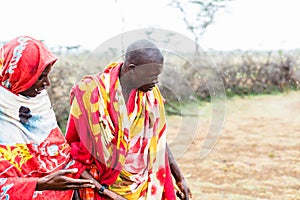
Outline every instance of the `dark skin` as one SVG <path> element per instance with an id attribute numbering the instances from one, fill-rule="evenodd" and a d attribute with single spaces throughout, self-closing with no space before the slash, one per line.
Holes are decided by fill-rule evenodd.
<path id="1" fill-rule="evenodd" d="M 147 92 L 152 90 L 156 85 L 158 82 L 158 77 L 161 72 L 162 72 L 162 67 L 163 69 L 162 63 L 153 63 L 149 64 L 145 64 L 138 66 L 134 64 L 130 64 L 129 66 L 125 66 L 121 68 L 120 75 L 120 81 L 122 88 L 124 98 L 126 102 L 127 102 L 129 95 L 131 91 L 137 89 L 143 92 Z M 147 74 L 147 76 L 144 75 Z"/>
<path id="2" fill-rule="evenodd" d="M 41 74 L 36 82 L 28 89 L 20 93 L 22 95 L 28 97 L 35 97 L 42 92 L 42 90 L 46 89 L 46 87 L 50 86 L 49 74 L 51 70 L 52 66 L 53 65 L 48 65 Z M 26 123 L 31 116 L 32 118 L 32 115 L 30 113 L 30 109 L 26 107 L 22 106 L 19 109 L 19 115 L 21 123 Z"/>
<path id="3" fill-rule="evenodd" d="M 71 178 L 65 175 L 75 173 L 79 170 L 75 169 L 67 169 L 65 170 L 60 170 L 44 177 L 39 178 L 37 182 L 36 189 L 37 191 L 48 190 L 72 190 L 82 188 L 96 188 L 92 180 L 81 179 L 77 179 Z M 41 91 L 51 84 L 48 76 L 51 70 L 51 65 L 48 65 L 39 77 L 37 81 L 28 89 L 20 93 L 21 95 L 29 97 L 34 97 L 41 93 Z M 30 117 L 33 117 L 30 113 L 30 109 L 26 107 L 22 106 L 19 109 L 19 115 L 21 123 L 26 123 Z"/>
<path id="4" fill-rule="evenodd" d="M 83 188 L 95 188 L 95 185 L 94 185 L 92 180 L 82 179 L 76 179 L 65 176 L 68 174 L 76 173 L 79 170 L 75 169 L 67 169 L 65 170 L 60 170 L 44 177 L 39 178 L 37 182 L 36 189 L 37 191 L 48 190 L 73 190 Z"/>
<path id="5" fill-rule="evenodd" d="M 178 197 L 182 200 L 187 200 L 190 198 L 192 198 L 192 194 L 185 180 L 183 175 L 180 170 L 178 165 L 175 160 L 171 151 L 167 143 L 166 147 L 168 154 L 168 158 L 171 170 L 172 175 L 174 176 L 176 183 L 180 190 L 176 192 L 177 197 Z"/>
<path id="6" fill-rule="evenodd" d="M 84 178 L 82 179 L 75 179 L 65 176 L 66 175 L 70 173 L 76 173 L 77 171 L 76 169 L 73 169 L 69 170 L 61 170 L 59 171 L 44 177 L 40 178 L 37 183 L 36 190 L 65 190 L 74 189 L 72 190 L 83 188 L 95 188 L 96 191 L 99 191 L 102 186 L 102 185 L 89 174 L 89 172 L 85 171 L 81 174 L 81 178 Z M 22 106 L 19 111 L 19 114 L 21 123 L 26 123 L 31 116 L 29 108 L 25 107 Z M 113 200 L 126 200 L 126 199 L 119 195 L 105 188 L 103 194 Z"/>
<path id="7" fill-rule="evenodd" d="M 20 93 L 21 95 L 29 97 L 34 97 L 41 93 L 42 91 L 43 90 L 50 85 L 49 74 L 51 70 L 52 65 L 48 65 L 39 77 L 37 81 L 28 89 Z"/>
<path id="8" fill-rule="evenodd" d="M 127 103 L 129 95 L 131 91 L 137 89 L 143 92 L 147 92 L 152 90 L 158 82 L 158 77 L 161 73 L 163 69 L 163 60 L 159 59 L 161 57 L 157 56 L 158 59 L 153 59 L 153 54 L 150 61 L 147 57 L 147 52 L 143 52 L 146 58 L 142 58 L 140 63 L 136 64 L 137 61 L 133 60 L 126 60 L 121 68 L 119 76 L 123 94 L 126 103 Z M 193 196 L 185 180 L 183 175 L 180 170 L 180 169 L 175 160 L 167 144 L 166 148 L 168 152 L 168 157 L 170 165 L 172 175 L 174 176 L 177 185 L 180 190 L 176 192 L 177 197 L 183 200 L 187 200 Z M 140 49 L 139 47 L 135 49 Z"/>
<path id="9" fill-rule="evenodd" d="M 65 175 L 75 173 L 79 170 L 75 169 L 67 169 L 65 170 L 60 170 L 44 177 L 39 178 L 37 182 L 36 189 L 37 191 L 48 190 L 74 190 L 84 188 L 95 188 L 96 191 L 99 191 L 102 186 L 99 182 L 92 177 L 86 170 L 81 175 L 81 179 L 74 179 Z M 29 97 L 34 97 L 41 93 L 41 91 L 51 84 L 48 77 L 51 70 L 51 65 L 48 65 L 42 73 L 38 79 L 35 84 L 28 89 L 20 93 L 21 95 Z M 26 107 L 21 106 L 19 110 L 19 115 L 21 123 L 26 123 L 30 117 L 33 117 L 30 113 L 30 109 Z M 105 188 L 103 194 L 107 196 L 113 200 L 127 200 L 119 195 Z"/>
<path id="10" fill-rule="evenodd" d="M 140 91 L 147 92 L 152 90 L 158 82 L 158 77 L 162 70 L 163 66 L 162 62 L 156 62 L 158 63 L 145 64 L 138 66 L 134 64 L 130 64 L 121 68 L 120 75 L 120 80 L 123 90 L 123 94 L 124 98 L 127 102 L 130 92 L 135 89 L 139 89 Z M 71 173 L 76 173 L 72 170 L 61 170 L 59 171 L 39 179 L 36 187 L 38 191 L 39 190 L 51 189 L 56 190 L 63 190 L 83 188 L 88 187 L 95 188 L 96 191 L 99 191 L 102 185 L 97 181 L 85 170 L 81 175 L 82 179 L 75 179 L 65 176 L 66 174 Z M 167 144 L 168 157 L 172 174 L 174 176 L 177 185 L 182 192 L 177 191 L 176 195 L 183 200 L 187 200 L 192 197 L 191 191 L 187 185 L 185 180 Z M 51 84 L 50 83 L 48 76 L 52 66 L 48 66 L 45 70 L 34 85 L 27 90 L 21 93 L 22 95 L 27 96 L 34 97 L 40 93 L 42 89 L 44 89 Z M 26 123 L 31 116 L 29 109 L 25 107 L 21 107 L 19 111 L 20 119 L 22 123 Z M 105 188 L 104 194 L 112 199 L 117 200 L 124 200 L 125 198 Z M 146 73 L 149 76 L 145 76 Z"/>
<path id="11" fill-rule="evenodd" d="M 41 74 L 36 82 L 28 89 L 20 93 L 22 95 L 28 97 L 35 97 L 42 92 L 42 90 L 46 89 L 46 87 L 50 85 L 49 74 L 51 70 L 52 65 L 48 65 L 45 69 Z M 32 115 L 30 113 L 30 109 L 26 107 L 22 106 L 19 109 L 19 115 L 21 123 L 26 123 L 31 116 L 32 118 Z"/>
<path id="12" fill-rule="evenodd" d="M 85 171 L 81 174 L 81 176 L 82 178 L 92 180 L 94 185 L 95 185 L 95 190 L 98 191 L 99 191 L 102 186 L 98 181 L 93 178 L 93 177 L 89 172 Z M 113 200 L 126 200 L 125 198 L 112 191 L 108 189 L 104 189 L 103 194 Z"/>

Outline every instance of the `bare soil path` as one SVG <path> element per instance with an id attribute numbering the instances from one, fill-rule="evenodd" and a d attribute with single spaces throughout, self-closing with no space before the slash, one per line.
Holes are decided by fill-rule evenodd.
<path id="1" fill-rule="evenodd" d="M 201 117 L 202 119 L 198 121 L 198 126 L 187 123 L 193 119 L 183 118 L 177 116 L 168 116 L 168 140 L 172 150 L 174 151 L 177 157 L 177 161 L 185 175 L 193 193 L 193 199 L 207 199 L 211 200 L 218 199 L 242 200 L 265 199 L 276 199 L 280 200 L 291 199 L 300 199 L 300 92 L 290 92 L 277 95 L 268 95 L 231 99 L 226 101 L 226 117 L 222 133 L 213 149 L 207 157 L 200 159 L 200 151 L 201 147 L 210 125 L 210 103 L 201 107 L 202 112 Z M 186 142 L 178 141 L 178 134 L 186 135 L 186 140 L 191 144 L 187 147 Z M 196 134 L 188 134 L 196 130 Z"/>

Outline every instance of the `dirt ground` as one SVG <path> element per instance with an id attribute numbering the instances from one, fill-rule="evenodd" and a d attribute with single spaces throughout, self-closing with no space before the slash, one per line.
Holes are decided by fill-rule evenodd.
<path id="1" fill-rule="evenodd" d="M 194 200 L 203 199 L 228 199 L 232 200 L 273 199 L 283 200 L 288 199 L 300 199 L 300 92 L 290 92 L 276 95 L 268 95 L 231 99 L 226 101 L 226 116 L 221 134 L 216 144 L 210 153 L 203 159 L 200 158 L 200 152 L 204 140 L 211 125 L 211 103 L 200 107 L 201 112 L 200 119 L 193 117 L 168 116 L 168 141 L 172 149 L 192 191 Z M 197 124 L 190 122 L 197 120 Z"/>

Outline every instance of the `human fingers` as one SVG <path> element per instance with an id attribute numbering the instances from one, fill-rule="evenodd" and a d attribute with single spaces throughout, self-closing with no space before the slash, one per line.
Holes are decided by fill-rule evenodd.
<path id="1" fill-rule="evenodd" d="M 69 185 L 79 185 L 86 184 L 90 184 L 94 185 L 93 181 L 88 179 L 76 179 L 69 177 L 64 176 L 64 181 Z"/>
<path id="2" fill-rule="evenodd" d="M 59 170 L 57 173 L 56 171 L 57 175 L 64 175 L 68 174 L 77 173 L 78 171 L 78 169 L 76 168 L 72 168 L 74 169 L 65 169 Z"/>
<path id="3" fill-rule="evenodd" d="M 76 184 L 67 184 L 64 188 L 64 190 L 74 190 L 84 188 L 95 188 L 95 185 L 91 184 L 78 184 L 80 185 Z"/>
<path id="4" fill-rule="evenodd" d="M 184 194 L 184 200 L 189 200 L 189 188 L 185 185 L 183 192 Z"/>
<path id="5" fill-rule="evenodd" d="M 78 169 L 76 168 L 73 169 L 67 169 L 59 170 L 59 171 L 54 173 L 53 175 L 52 173 L 52 177 L 57 180 L 57 178 L 59 179 L 63 179 L 64 182 L 67 182 L 65 183 L 69 185 L 76 184 L 74 185 L 90 184 L 94 185 L 93 181 L 89 179 L 75 179 L 64 175 L 78 172 Z"/>
<path id="6" fill-rule="evenodd" d="M 188 195 L 190 200 L 192 199 L 192 193 L 188 187 Z"/>
<path id="7" fill-rule="evenodd" d="M 182 192 L 178 191 L 176 191 L 176 195 L 180 200 L 184 200 L 184 194 Z"/>
<path id="8" fill-rule="evenodd" d="M 189 187 L 188 186 L 185 180 L 183 178 L 183 180 L 177 183 L 179 188 L 180 193 L 183 200 L 188 200 L 192 198 L 192 194 Z"/>
<path id="9" fill-rule="evenodd" d="M 186 189 L 182 191 L 178 191 L 177 189 L 176 194 L 176 196 L 182 200 L 191 200 L 192 198 L 192 194 L 189 189 Z"/>

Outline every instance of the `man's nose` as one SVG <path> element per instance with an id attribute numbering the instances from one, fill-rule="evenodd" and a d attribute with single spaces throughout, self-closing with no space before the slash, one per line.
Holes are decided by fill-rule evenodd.
<path id="1" fill-rule="evenodd" d="M 157 84 L 159 82 L 158 77 L 155 77 L 153 81 L 154 84 Z"/>
<path id="2" fill-rule="evenodd" d="M 43 82 L 43 86 L 50 86 L 50 81 L 48 77 L 44 79 Z"/>

